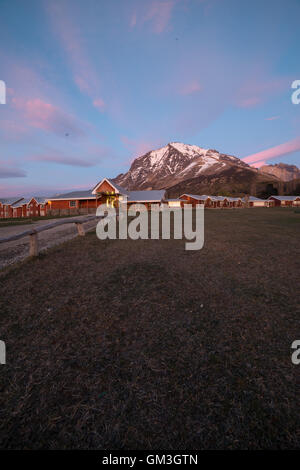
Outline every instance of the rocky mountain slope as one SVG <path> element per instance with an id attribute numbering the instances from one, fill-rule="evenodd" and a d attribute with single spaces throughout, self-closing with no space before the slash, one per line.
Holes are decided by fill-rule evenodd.
<path id="1" fill-rule="evenodd" d="M 270 175 L 257 172 L 256 174 L 245 169 L 227 169 L 219 176 L 210 175 L 188 179 L 181 182 L 167 189 L 167 194 L 169 198 L 175 198 L 185 193 L 196 194 L 207 194 L 231 196 L 241 196 L 248 194 L 258 197 L 266 198 L 272 195 L 300 195 L 300 179 L 296 179 L 286 182 L 280 180 Z"/>
<path id="2" fill-rule="evenodd" d="M 169 197 L 176 197 L 185 192 L 200 194 L 212 194 L 241 195 L 247 193 L 254 195 L 276 193 L 280 181 L 276 176 L 261 172 L 245 163 L 237 157 L 221 153 L 216 150 L 202 148 L 195 145 L 189 145 L 177 142 L 173 142 L 159 149 L 151 151 L 135 159 L 127 173 L 119 175 L 114 181 L 120 185 L 130 190 L 161 189 L 167 189 Z"/>
<path id="3" fill-rule="evenodd" d="M 167 188 L 186 180 L 197 177 L 204 177 L 211 175 L 218 176 L 229 170 L 236 170 L 243 169 L 249 171 L 251 175 L 253 174 L 257 175 L 257 170 L 251 167 L 239 159 L 233 156 L 221 153 L 215 150 L 202 148 L 195 145 L 189 145 L 177 142 L 173 142 L 159 149 L 151 151 L 135 159 L 127 173 L 118 175 L 114 182 L 130 190 L 147 189 L 158 189 Z"/>
<path id="4" fill-rule="evenodd" d="M 265 165 L 259 168 L 259 172 L 261 173 L 265 173 L 273 175 L 283 181 L 291 181 L 295 179 L 299 179 L 300 177 L 300 171 L 298 167 L 294 165 L 290 165 L 282 163 L 278 163 L 278 164 L 269 165 Z"/>

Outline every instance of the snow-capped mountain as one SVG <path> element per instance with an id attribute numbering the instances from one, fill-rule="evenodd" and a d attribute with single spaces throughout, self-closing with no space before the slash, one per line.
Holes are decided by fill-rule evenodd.
<path id="1" fill-rule="evenodd" d="M 177 142 L 172 142 L 157 150 L 153 150 L 135 159 L 127 173 L 118 175 L 114 182 L 130 190 L 141 189 L 160 189 L 168 188 L 182 181 L 192 178 L 210 175 L 218 175 L 231 168 L 247 168 L 250 172 L 257 173 L 257 170 L 251 167 L 239 159 L 233 156 L 221 153 L 215 150 L 202 148 L 195 145 L 190 145 Z"/>

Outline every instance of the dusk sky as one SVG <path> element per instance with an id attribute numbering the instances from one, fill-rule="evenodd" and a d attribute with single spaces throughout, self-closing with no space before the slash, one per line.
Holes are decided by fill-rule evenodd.
<path id="1" fill-rule="evenodd" d="M 173 141 L 178 141 L 213 149 L 236 156 L 256 165 L 281 162 L 300 165 L 300 105 L 291 104 L 292 82 L 300 79 L 300 0 L 243 1 L 239 0 L 109 0 L 0 0 L 0 78 L 7 86 L 7 103 L 0 106 L 0 196 L 51 194 L 55 192 L 93 187 L 103 177 L 113 177 L 127 170 L 135 157 Z"/>

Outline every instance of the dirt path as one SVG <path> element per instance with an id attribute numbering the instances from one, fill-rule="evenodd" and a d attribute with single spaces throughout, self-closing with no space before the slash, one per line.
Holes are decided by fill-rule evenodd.
<path id="1" fill-rule="evenodd" d="M 17 262 L 27 257 L 29 249 L 29 237 L 25 237 L 22 239 L 2 244 L 0 244 L 0 269 Z M 75 224 L 69 224 L 56 227 L 41 233 L 39 233 L 39 243 L 40 251 L 43 251 L 50 247 L 76 237 L 78 234 Z M 46 225 L 52 222 L 52 220 L 47 219 L 43 220 L 40 220 L 32 224 L 0 227 L 0 238 L 6 237 L 21 233 L 29 229 L 40 226 Z M 86 231 L 96 226 L 96 220 L 84 224 Z M 87 215 L 71 218 L 75 220 L 85 219 Z M 66 220 L 70 221 L 69 216 Z"/>

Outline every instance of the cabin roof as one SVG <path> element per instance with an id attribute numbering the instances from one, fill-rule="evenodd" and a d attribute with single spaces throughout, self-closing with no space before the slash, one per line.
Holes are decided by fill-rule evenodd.
<path id="1" fill-rule="evenodd" d="M 11 198 L 0 198 L 0 202 L 4 205 L 11 205 L 21 200 L 22 199 L 24 198 L 20 197 L 13 197 Z"/>
<path id="2" fill-rule="evenodd" d="M 96 195 L 92 193 L 92 190 L 87 190 L 83 191 L 75 191 L 67 193 L 59 194 L 54 195 L 53 197 L 47 198 L 47 200 L 60 200 L 79 199 L 95 199 Z"/>
<path id="3" fill-rule="evenodd" d="M 30 198 L 33 199 L 39 204 L 43 204 L 48 203 L 46 202 L 50 199 L 47 197 L 45 197 L 41 196 L 37 197 L 33 196 L 35 197 Z"/>
<path id="4" fill-rule="evenodd" d="M 185 196 L 190 197 L 197 200 L 205 200 L 209 198 L 211 198 L 211 196 L 203 195 L 197 195 L 184 193 L 179 197 L 183 197 Z"/>
<path id="5" fill-rule="evenodd" d="M 15 207 L 20 207 L 25 204 L 28 204 L 32 198 L 23 198 L 19 201 L 18 201 L 11 205 L 12 207 L 17 208 Z"/>
<path id="6" fill-rule="evenodd" d="M 45 204 L 48 200 L 48 198 L 42 197 L 37 197 L 33 196 L 28 198 L 23 198 L 13 204 L 10 205 L 15 208 L 20 207 L 26 204 L 27 206 L 33 199 L 39 204 Z"/>
<path id="7" fill-rule="evenodd" d="M 169 199 L 165 199 L 165 202 L 182 202 L 185 200 L 178 198 L 173 198 Z"/>
<path id="8" fill-rule="evenodd" d="M 298 198 L 300 198 L 300 196 L 277 196 L 273 195 L 275 196 L 271 196 L 267 199 L 275 198 L 274 199 L 285 201 L 293 201 L 297 199 Z"/>
<path id="9" fill-rule="evenodd" d="M 265 200 L 263 199 L 252 196 L 249 196 L 249 200 L 250 202 L 259 201 L 265 202 Z M 246 198 L 245 200 L 245 196 L 242 200 L 245 202 Z"/>
<path id="10" fill-rule="evenodd" d="M 157 201 L 159 202 L 163 199 L 165 194 L 165 190 L 147 190 L 143 191 L 128 191 L 128 195 L 127 195 L 129 203 L 130 202 L 153 202 Z"/>
<path id="11" fill-rule="evenodd" d="M 104 178 L 92 188 L 92 193 L 95 194 L 98 187 L 101 186 L 102 183 L 106 181 L 107 182 L 113 187 L 116 189 L 117 193 L 119 193 L 123 195 L 128 195 L 129 193 L 129 191 L 119 185 L 110 179 L 108 178 Z"/>

